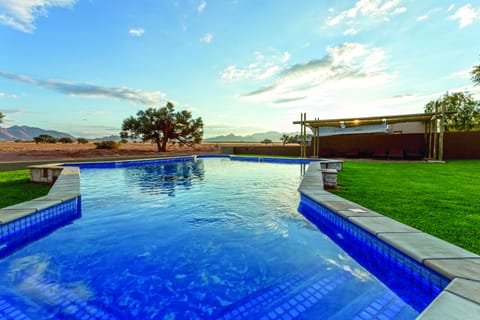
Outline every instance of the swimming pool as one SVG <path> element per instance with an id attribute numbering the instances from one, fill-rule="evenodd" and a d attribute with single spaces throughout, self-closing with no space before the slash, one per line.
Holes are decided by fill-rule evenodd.
<path id="1" fill-rule="evenodd" d="M 429 288 L 414 288 L 418 300 L 413 302 L 402 296 L 402 287 L 391 290 L 336 245 L 338 234 L 335 230 L 320 232 L 317 227 L 305 218 L 315 208 L 305 199 L 300 199 L 297 189 L 301 179 L 301 165 L 235 162 L 225 159 L 208 159 L 193 161 L 148 163 L 140 166 L 82 169 L 82 217 L 0 260 L 0 314 L 9 320 L 24 315 L 33 319 L 67 318 L 92 319 L 289 319 L 347 318 L 413 319 L 437 294 Z M 393 272 L 388 278 L 396 279 Z"/>

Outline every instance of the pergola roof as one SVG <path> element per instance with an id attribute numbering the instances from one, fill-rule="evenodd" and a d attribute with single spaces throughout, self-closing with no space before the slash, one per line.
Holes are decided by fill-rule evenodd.
<path id="1" fill-rule="evenodd" d="M 383 124 L 389 124 L 407 122 L 424 122 L 432 120 L 432 118 L 435 118 L 435 113 L 421 113 L 419 114 L 391 115 L 389 116 L 381 116 L 358 118 L 331 119 L 325 120 L 312 120 L 298 121 L 294 121 L 293 124 L 304 124 L 307 126 L 316 128 L 323 127 L 352 127 L 368 125 Z"/>

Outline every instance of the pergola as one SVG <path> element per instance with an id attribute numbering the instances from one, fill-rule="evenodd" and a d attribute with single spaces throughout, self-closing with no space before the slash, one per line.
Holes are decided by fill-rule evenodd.
<path id="1" fill-rule="evenodd" d="M 344 118 L 323 120 L 317 119 L 311 120 L 307 120 L 306 113 L 301 113 L 301 121 L 294 121 L 293 124 L 300 124 L 301 128 L 301 157 L 306 157 L 306 146 L 307 148 L 306 132 L 307 127 L 313 132 L 312 146 L 314 155 L 317 155 L 320 148 L 320 131 L 322 127 L 336 127 L 345 128 L 372 125 L 388 124 L 412 122 L 423 122 L 425 125 L 425 141 L 428 148 L 428 157 L 437 160 L 443 160 L 443 154 L 444 120 L 444 115 L 456 113 L 454 112 L 445 112 L 444 106 L 440 112 L 437 104 L 435 112 L 430 113 L 395 115 L 381 116 L 358 118 Z"/>

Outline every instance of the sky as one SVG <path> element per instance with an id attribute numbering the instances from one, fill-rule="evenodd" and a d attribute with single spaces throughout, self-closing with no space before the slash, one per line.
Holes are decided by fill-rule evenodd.
<path id="1" fill-rule="evenodd" d="M 0 112 L 6 116 L 1 126 L 25 125 L 66 132 L 78 137 L 92 138 L 119 134 L 123 120 L 149 107 L 164 107 L 167 101 L 173 102 L 177 110 L 187 109 L 204 121 L 204 138 L 232 133 L 242 135 L 267 131 L 294 132 L 300 129 L 291 123 L 299 119 L 302 112 L 309 118 L 328 119 L 422 113 L 425 103 L 442 96 L 445 92 L 467 91 L 480 100 L 480 86 L 474 87 L 469 74 L 474 66 L 480 64 L 480 0 L 465 1 L 425 0 L 370 0 L 348 1 L 318 0 L 0 0 Z"/>

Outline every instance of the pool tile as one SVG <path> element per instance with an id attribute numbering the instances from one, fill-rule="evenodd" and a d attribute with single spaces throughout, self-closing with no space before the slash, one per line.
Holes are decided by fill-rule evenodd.
<path id="1" fill-rule="evenodd" d="M 480 257 L 477 256 L 477 258 L 463 259 L 434 259 L 425 261 L 425 265 L 435 270 L 440 273 L 444 274 L 450 279 L 457 277 L 476 281 L 480 281 Z"/>
<path id="2" fill-rule="evenodd" d="M 444 291 L 435 299 L 433 303 L 428 306 L 419 316 L 417 319 L 422 320 L 454 319 L 462 320 L 471 319 L 479 319 L 480 311 L 480 304 L 471 301 L 458 296 L 448 291 Z"/>
<path id="3" fill-rule="evenodd" d="M 478 256 L 468 251 L 437 238 L 425 233 L 381 233 L 378 237 L 398 250 L 420 262 L 422 262 L 427 259 L 433 259 L 466 258 L 477 258 Z"/>

